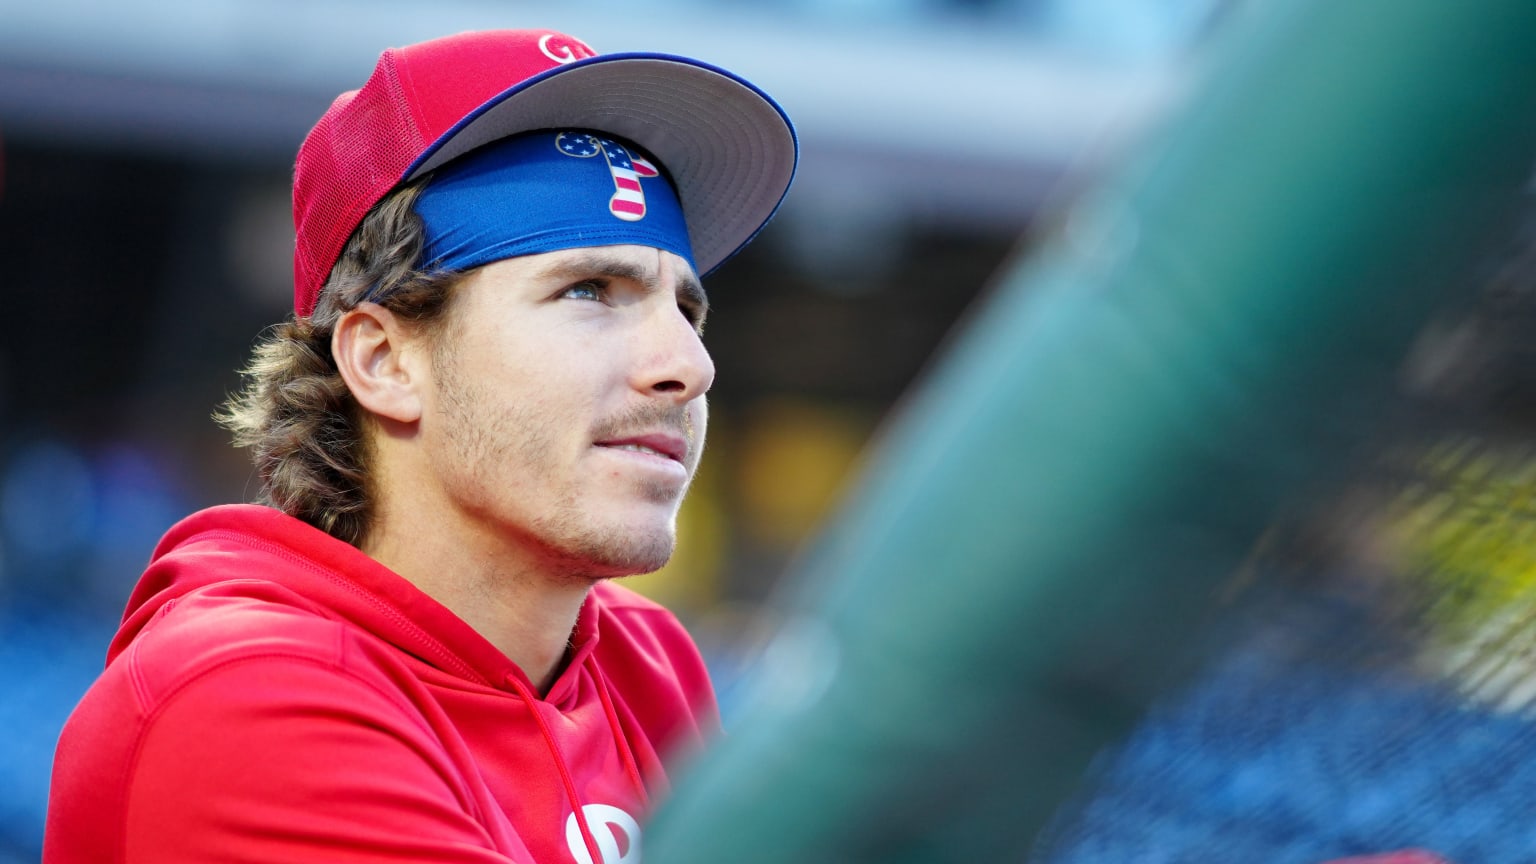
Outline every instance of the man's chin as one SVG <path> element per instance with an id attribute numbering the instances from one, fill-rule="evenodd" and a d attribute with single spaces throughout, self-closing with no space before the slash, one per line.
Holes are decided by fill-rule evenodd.
<path id="1" fill-rule="evenodd" d="M 586 534 L 573 538 L 559 550 L 564 570 L 572 575 L 593 579 L 603 579 L 650 573 L 661 569 L 671 559 L 675 546 L 675 532 L 668 530 L 644 532 L 613 532 L 602 535 Z"/>

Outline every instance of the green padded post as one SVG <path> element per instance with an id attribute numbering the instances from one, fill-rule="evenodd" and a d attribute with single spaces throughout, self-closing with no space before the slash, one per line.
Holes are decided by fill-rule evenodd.
<path id="1" fill-rule="evenodd" d="M 1297 485 L 1322 479 L 1368 423 L 1413 336 L 1436 309 L 1471 290 L 1475 265 L 1507 234 L 1536 155 L 1536 4 L 1530 0 L 1286 0 L 1254 6 L 1219 49 L 1203 83 L 1155 138 L 1064 218 L 1059 234 L 1009 273 L 894 417 L 848 504 L 791 576 L 785 624 L 752 677 L 752 705 L 726 738 L 683 774 L 645 838 L 648 864 L 1018 860 L 1100 750 L 1128 730 L 1170 668 L 1213 593 Z"/>

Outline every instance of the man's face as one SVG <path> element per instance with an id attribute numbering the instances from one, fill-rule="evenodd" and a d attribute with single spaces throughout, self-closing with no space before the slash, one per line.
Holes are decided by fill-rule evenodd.
<path id="1" fill-rule="evenodd" d="M 677 255 L 645 246 L 627 245 L 573 249 L 507 259 L 476 269 L 460 285 L 432 353 L 435 383 L 421 421 L 434 471 L 454 515 L 518 545 L 561 574 L 580 576 L 609 576 L 653 571 L 665 563 L 674 547 L 676 514 L 702 451 L 707 415 L 704 395 L 713 381 L 714 366 L 699 337 L 707 302 L 690 265 Z"/>

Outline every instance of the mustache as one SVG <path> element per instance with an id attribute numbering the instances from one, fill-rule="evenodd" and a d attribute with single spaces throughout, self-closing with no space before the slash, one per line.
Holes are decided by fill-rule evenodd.
<path id="1" fill-rule="evenodd" d="M 697 432 L 692 414 L 685 405 L 642 404 L 600 421 L 594 426 L 592 434 L 594 440 L 608 440 L 660 429 L 681 435 L 687 442 L 690 454 L 697 450 Z"/>

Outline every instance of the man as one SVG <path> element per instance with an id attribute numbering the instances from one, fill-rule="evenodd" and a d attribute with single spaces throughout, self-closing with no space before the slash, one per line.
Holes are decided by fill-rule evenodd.
<path id="1" fill-rule="evenodd" d="M 659 568 L 673 551 L 675 515 L 703 447 L 712 363 L 699 338 L 708 304 L 696 276 L 714 269 L 764 226 L 786 193 L 798 155 L 793 131 L 778 105 L 742 79 L 690 59 L 644 54 L 596 55 L 581 42 L 554 32 L 500 31 L 457 35 L 383 53 L 368 83 L 336 100 L 299 149 L 295 175 L 295 316 L 261 344 L 223 419 L 255 453 L 266 504 L 211 508 L 171 528 L 133 594 L 104 672 L 67 723 L 56 754 L 45 861 L 628 861 L 638 860 L 641 819 L 668 782 L 663 759 L 700 745 L 718 725 L 713 693 L 697 650 L 671 614 L 606 579 Z"/>

